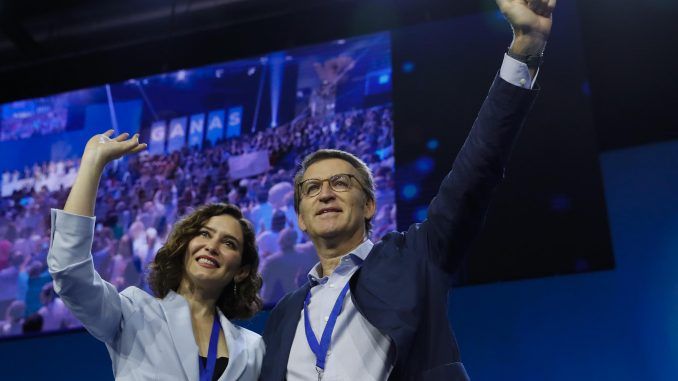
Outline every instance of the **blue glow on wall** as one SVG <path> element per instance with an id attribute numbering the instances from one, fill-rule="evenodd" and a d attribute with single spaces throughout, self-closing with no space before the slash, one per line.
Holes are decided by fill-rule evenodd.
<path id="1" fill-rule="evenodd" d="M 408 184 L 404 186 L 403 187 L 401 193 L 404 198 L 409 200 L 415 198 L 418 193 L 418 188 L 416 185 L 412 184 Z"/>
<path id="2" fill-rule="evenodd" d="M 402 67 L 402 71 L 405 73 L 410 73 L 414 71 L 415 69 L 415 65 L 414 63 L 410 61 L 407 61 L 403 63 Z"/>
<path id="3" fill-rule="evenodd" d="M 417 208 L 414 213 L 414 220 L 420 222 L 426 219 L 427 217 L 427 213 L 428 207 L 426 206 L 422 206 L 418 208 Z"/>
<path id="4" fill-rule="evenodd" d="M 415 164 L 417 170 L 423 174 L 427 174 L 431 172 L 434 168 L 435 166 L 435 162 L 431 157 L 425 156 L 418 159 Z"/>
<path id="5" fill-rule="evenodd" d="M 271 110 L 271 127 L 277 127 L 278 123 L 278 114 L 283 77 L 283 70 L 285 62 L 285 52 L 276 52 L 276 53 L 269 55 L 270 75 L 270 88 Z"/>

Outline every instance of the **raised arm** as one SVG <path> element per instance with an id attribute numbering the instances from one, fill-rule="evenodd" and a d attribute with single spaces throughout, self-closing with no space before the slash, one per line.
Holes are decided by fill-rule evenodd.
<path id="1" fill-rule="evenodd" d="M 94 205 L 100 177 L 104 168 L 107 163 L 126 154 L 138 152 L 145 148 L 145 144 L 138 143 L 138 136 L 129 139 L 126 133 L 111 140 L 112 131 L 96 135 L 89 140 L 83 154 L 79 171 L 63 211 L 51 210 L 52 226 L 50 248 L 47 260 L 50 273 L 54 280 L 54 288 L 66 305 L 83 324 L 92 335 L 105 342 L 110 342 L 116 335 L 120 327 L 123 314 L 123 301 L 114 286 L 104 281 L 95 270 L 90 252 L 94 233 Z"/>
<path id="2" fill-rule="evenodd" d="M 513 40 L 509 48 L 509 52 L 519 57 L 538 57 L 543 54 L 552 26 L 552 13 L 556 4 L 556 0 L 496 0 L 498 7 L 509 23 L 513 31 Z M 530 73 L 533 79 L 536 74 L 537 67 L 529 67 Z"/>
<path id="3" fill-rule="evenodd" d="M 419 226 L 413 226 L 408 234 L 415 238 L 418 251 L 427 253 L 430 259 L 449 273 L 455 272 L 463 256 L 480 229 L 493 191 L 503 178 L 510 151 L 536 95 L 534 91 L 511 84 L 498 77 L 493 84 L 487 97 L 482 106 L 469 135 L 453 163 L 452 169 L 443 181 L 438 193 L 429 206 L 427 220 Z M 510 53 L 524 57 L 541 55 L 551 30 L 551 14 L 556 0 L 497 0 L 500 9 L 510 23 L 514 33 Z M 530 73 L 534 76 L 536 67 L 532 67 Z"/>
<path id="4" fill-rule="evenodd" d="M 109 130 L 104 133 L 93 136 L 86 145 L 81 161 L 77 176 L 64 207 L 64 211 L 73 214 L 84 216 L 94 216 L 94 210 L 97 191 L 101 176 L 106 165 L 110 162 L 127 154 L 139 152 L 146 148 L 146 143 L 139 143 L 138 133 L 128 140 L 129 134 L 124 133 L 112 139 L 113 130 Z"/>

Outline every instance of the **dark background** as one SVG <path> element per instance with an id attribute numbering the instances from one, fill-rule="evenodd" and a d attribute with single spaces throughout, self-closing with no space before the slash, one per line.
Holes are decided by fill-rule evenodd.
<path id="1" fill-rule="evenodd" d="M 674 380 L 678 374 L 675 363 L 676 333 L 676 262 L 676 198 L 675 146 L 668 141 L 678 138 L 676 48 L 678 6 L 667 0 L 639 2 L 604 0 L 567 3 L 561 0 L 558 9 L 572 8 L 578 17 L 578 30 L 568 35 L 582 43 L 583 55 L 573 65 L 582 67 L 588 79 L 589 101 L 560 107 L 588 107 L 593 119 L 573 127 L 586 138 L 578 167 L 592 176 L 578 177 L 578 171 L 539 177 L 543 181 L 583 182 L 583 189 L 592 189 L 585 201 L 597 205 L 604 194 L 610 233 L 593 239 L 605 243 L 611 234 L 616 269 L 602 272 L 462 288 L 452 295 L 453 321 L 469 373 L 476 379 L 533 380 L 609 379 L 624 380 Z M 0 42 L 0 101 L 31 97 L 244 56 L 429 21 L 444 23 L 448 17 L 470 15 L 496 7 L 489 1 L 294 1 L 234 1 L 219 12 L 160 20 L 64 38 L 38 39 L 32 31 L 34 22 L 49 31 L 49 21 L 61 25 L 96 17 L 90 13 L 111 15 L 112 11 L 81 10 L 93 6 L 80 1 L 18 3 L 3 3 L 0 15 L 6 39 Z M 3 365 L 15 364 L 7 379 L 90 379 L 111 374 L 105 348 L 84 332 L 69 335 L 1 343 Z M 545 150 L 525 143 L 541 132 L 533 114 L 513 157 L 508 178 L 494 202 L 494 210 L 510 202 L 540 202 L 538 198 L 508 191 L 512 182 L 528 184 L 519 171 L 527 163 L 535 170 L 549 170 L 533 160 L 553 160 L 557 152 L 543 152 L 530 156 L 529 148 Z M 468 75 L 475 86 L 468 95 L 469 113 L 453 117 L 466 130 L 497 67 L 509 34 L 505 29 L 505 40 L 487 41 L 478 36 L 478 45 L 491 44 L 492 55 L 477 56 L 483 75 Z M 543 88 L 534 113 L 553 95 L 570 86 L 568 65 L 554 42 L 549 45 L 539 82 Z M 414 161 L 424 153 L 432 156 L 436 165 L 430 179 L 440 176 L 453 154 L 451 149 L 428 150 L 424 139 L 412 145 Z M 133 14 L 140 5 L 125 1 L 111 3 L 98 1 L 96 7 L 111 7 L 123 14 Z M 598 166 L 589 161 L 594 150 L 605 160 L 605 194 L 600 193 L 600 175 Z M 402 123 L 408 115 L 396 116 L 396 143 L 402 142 Z M 593 226 L 586 223 L 580 231 L 600 228 L 597 208 Z M 534 224 L 516 213 L 514 224 Z M 35 367 L 35 358 L 51 360 L 42 367 Z M 394 46 L 394 76 L 400 66 Z M 493 229 L 495 216 L 489 215 L 487 231 Z M 556 198 L 555 205 L 567 205 L 567 198 Z M 400 210 L 399 219 L 414 218 Z M 426 64 L 415 62 L 415 74 Z M 45 25 L 32 19 L 41 17 L 48 21 Z M 467 78 L 453 72 L 448 78 Z M 552 135 L 548 141 L 558 141 L 561 135 Z M 407 153 L 398 145 L 398 157 Z M 396 108 L 403 102 L 394 95 Z M 556 29 L 561 15 L 556 10 Z M 422 196 L 433 190 L 421 188 Z M 551 206 L 552 197 L 542 202 Z"/>
<path id="2" fill-rule="evenodd" d="M 39 1 L 3 1 L 0 5 L 0 102 L 27 98 L 193 66 L 361 34 L 496 9 L 493 0 L 353 1 L 348 0 L 284 1 L 265 0 L 227 1 L 208 9 L 198 9 L 196 1 L 105 1 L 90 2 L 79 0 Z M 674 111 L 678 101 L 675 91 L 677 80 L 674 70 L 678 63 L 675 18 L 678 13 L 675 3 L 668 0 L 650 0 L 640 3 L 628 1 L 599 0 L 575 2 L 584 50 L 584 62 L 590 78 L 594 117 L 600 148 L 604 150 L 676 138 L 678 117 Z M 556 26 L 559 15 L 556 9 Z"/>
<path id="3" fill-rule="evenodd" d="M 392 36 L 398 212 L 398 224 L 401 229 L 425 217 L 424 211 L 465 137 L 510 40 L 509 28 L 497 13 L 494 2 L 328 1 L 321 2 L 227 1 L 202 10 L 199 2 L 127 2 L 87 4 L 74 1 L 60 6 L 38 2 L 30 7 L 12 2 L 2 10 L 3 30 L 13 48 L 0 50 L 2 90 L 0 101 L 41 95 L 265 53 L 286 48 L 394 28 Z M 606 59 L 628 59 L 628 54 L 610 54 L 588 45 L 587 28 L 599 29 L 622 5 L 605 11 L 606 18 L 586 24 L 588 14 L 602 11 L 586 4 L 564 2 L 558 6 L 552 35 L 538 82 L 543 89 L 513 155 L 506 182 L 498 189 L 484 229 L 458 276 L 456 284 L 469 284 L 607 269 L 614 267 L 597 155 L 599 147 L 612 148 L 667 138 L 669 130 L 659 123 L 642 130 L 618 126 L 619 115 L 608 116 L 612 96 L 600 96 L 598 75 L 591 65 L 591 54 L 607 54 Z M 615 97 L 624 91 L 626 81 L 610 81 L 618 87 L 605 86 Z M 631 81 L 649 82 L 641 75 L 623 73 Z M 408 185 L 417 187 L 415 196 L 405 196 L 403 191 Z M 656 70 L 637 70 L 641 73 L 656 74 Z M 610 129 L 608 119 L 615 121 L 617 127 Z M 606 69 L 617 65 L 603 63 Z"/>

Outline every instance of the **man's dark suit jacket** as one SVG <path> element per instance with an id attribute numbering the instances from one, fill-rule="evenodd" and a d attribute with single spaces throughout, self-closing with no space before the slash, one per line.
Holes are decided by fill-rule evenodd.
<path id="1" fill-rule="evenodd" d="M 503 177 L 510 150 L 536 95 L 536 91 L 523 89 L 508 83 L 497 76 L 468 137 L 454 162 L 451 172 L 443 180 L 438 193 L 429 206 L 427 219 L 421 223 L 411 225 L 407 231 L 389 233 L 375 245 L 359 270 L 352 276 L 350 289 L 354 304 L 366 319 L 381 332 L 390 337 L 395 348 L 395 362 L 389 380 L 468 380 L 447 315 L 447 297 L 452 277 L 469 245 L 480 229 L 492 193 Z M 285 380 L 289 354 L 304 301 L 310 285 L 308 283 L 283 298 L 273 310 L 268 320 L 264 334 L 266 349 L 260 380 Z"/>

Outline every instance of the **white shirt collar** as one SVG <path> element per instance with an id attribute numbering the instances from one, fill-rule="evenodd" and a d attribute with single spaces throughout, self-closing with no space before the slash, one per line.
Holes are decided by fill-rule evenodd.
<path id="1" fill-rule="evenodd" d="M 367 257 L 371 251 L 374 245 L 372 241 L 366 238 L 362 243 L 352 250 L 339 258 L 340 263 L 335 270 L 341 273 L 354 267 L 361 265 L 362 263 Z M 308 279 L 312 286 L 321 283 L 325 283 L 329 277 L 326 276 L 320 279 L 319 270 L 321 265 L 319 261 L 310 271 L 308 274 Z"/>

